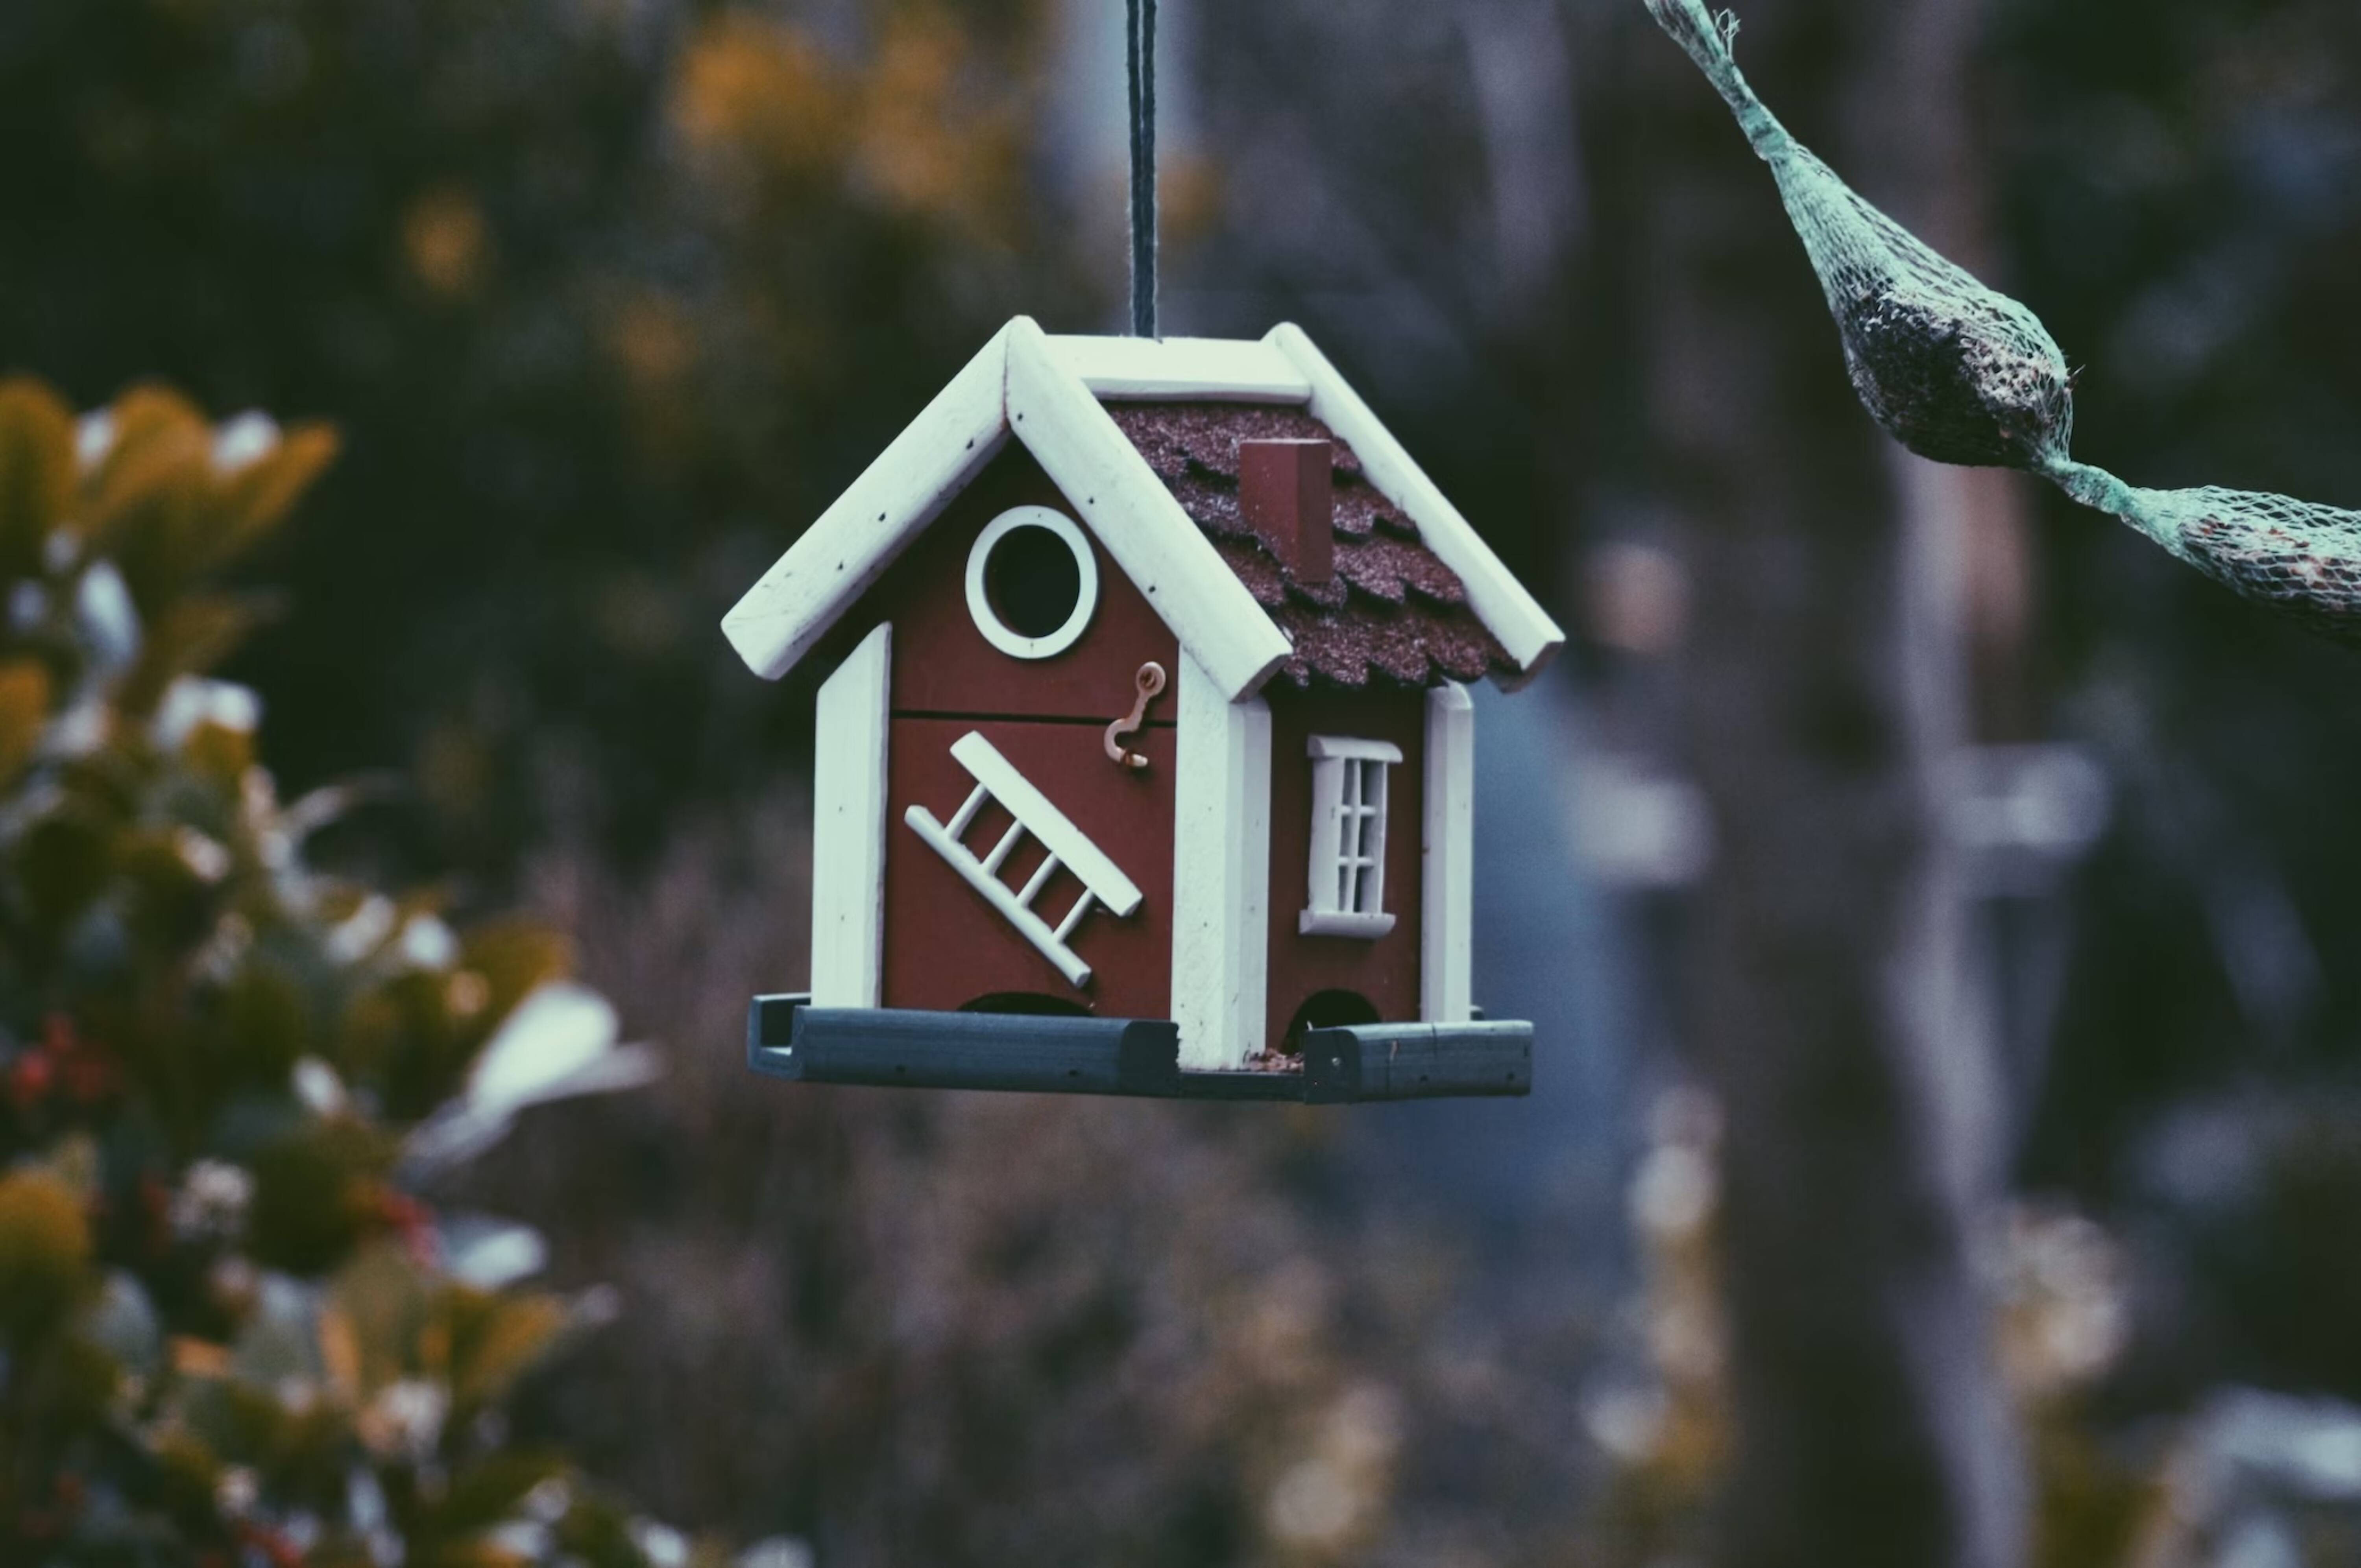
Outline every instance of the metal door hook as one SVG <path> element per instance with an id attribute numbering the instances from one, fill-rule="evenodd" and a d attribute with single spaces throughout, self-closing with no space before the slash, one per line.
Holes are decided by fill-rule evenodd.
<path id="1" fill-rule="evenodd" d="M 1104 745 L 1108 757 L 1118 765 L 1137 772 L 1149 767 L 1149 758 L 1126 747 L 1123 742 L 1142 729 L 1149 706 L 1165 690 L 1168 676 L 1161 665 L 1152 661 L 1142 664 L 1136 674 L 1137 699 L 1129 714 L 1110 723 L 1105 731 Z"/>

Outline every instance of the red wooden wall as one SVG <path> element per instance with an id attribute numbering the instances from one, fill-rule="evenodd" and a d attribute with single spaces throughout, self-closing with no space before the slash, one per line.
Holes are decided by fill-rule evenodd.
<path id="1" fill-rule="evenodd" d="M 1303 692 L 1276 681 L 1265 689 L 1272 715 L 1272 783 L 1268 1041 L 1277 1050 L 1303 1003 L 1322 992 L 1348 991 L 1370 1003 L 1380 1022 L 1414 1022 L 1420 1017 L 1422 925 L 1423 762 L 1426 696 L 1423 691 L 1374 690 L 1354 693 L 1316 688 Z M 1378 940 L 1298 934 L 1298 921 L 1309 900 L 1312 765 L 1305 743 L 1314 734 L 1388 741 L 1400 749 L 1404 759 L 1389 772 L 1383 908 L 1396 917 L 1391 932 Z"/>
<path id="2" fill-rule="evenodd" d="M 1172 719 L 1179 670 L 1176 640 L 1095 539 L 1100 599 L 1088 629 L 1073 647 L 1050 660 L 1022 661 L 995 651 L 974 628 L 963 587 L 968 552 L 985 524 L 1013 506 L 1043 504 L 1081 521 L 1021 444 L 1010 443 L 848 618 L 848 632 L 893 622 L 883 1003 L 887 1007 L 950 1010 L 995 993 L 1028 992 L 1073 1002 L 1102 1016 L 1169 1017 L 1174 802 Z M 906 808 L 918 803 L 948 823 L 974 784 L 948 749 L 969 729 L 980 731 L 1141 888 L 1144 906 L 1125 920 L 1093 909 L 1069 941 L 1094 971 L 1089 992 L 1079 992 L 903 822 Z M 1143 773 L 1118 768 L 1103 751 L 1104 727 L 1131 708 L 1137 667 L 1150 659 L 1163 665 L 1170 682 L 1137 747 L 1152 762 Z M 1061 871 L 1034 904 L 1054 927 L 1081 888 Z M 1038 841 L 1028 839 L 999 873 L 1013 887 L 1021 887 L 1044 857 Z M 979 856 L 988 851 L 1010 819 L 990 807 L 963 838 Z"/>

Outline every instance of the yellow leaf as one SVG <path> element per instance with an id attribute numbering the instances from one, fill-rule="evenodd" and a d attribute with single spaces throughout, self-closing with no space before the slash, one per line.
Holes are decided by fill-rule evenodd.
<path id="1" fill-rule="evenodd" d="M 170 1361 L 174 1371 L 185 1377 L 217 1378 L 229 1376 L 232 1366 L 232 1354 L 228 1346 L 187 1335 L 171 1338 L 169 1347 Z"/>
<path id="2" fill-rule="evenodd" d="M 104 414 L 112 428 L 111 441 L 87 481 L 85 528 L 103 531 L 109 518 L 130 500 L 173 477 L 200 479 L 211 454 L 211 428 L 198 409 L 180 395 L 162 387 L 142 386 L 125 392 Z"/>
<path id="3" fill-rule="evenodd" d="M 0 1179 L 0 1330 L 12 1337 L 28 1337 L 51 1328 L 95 1281 L 89 1269 L 92 1238 L 82 1201 L 65 1182 L 44 1171 L 22 1170 Z"/>
<path id="4" fill-rule="evenodd" d="M 514 1551 L 478 1538 L 474 1541 L 440 1543 L 430 1560 L 429 1568 L 524 1568 L 530 1559 Z"/>
<path id="5" fill-rule="evenodd" d="M 384 1239 L 365 1244 L 335 1277 L 331 1288 L 331 1309 L 340 1321 L 350 1349 L 355 1387 L 369 1392 L 401 1378 L 435 1370 L 421 1354 L 419 1342 L 429 1326 L 433 1304 L 428 1279 L 399 1245 Z M 328 1361 L 333 1376 L 337 1363 Z"/>
<path id="6" fill-rule="evenodd" d="M 46 723 L 51 689 L 49 672 L 43 664 L 27 659 L 0 663 L 0 782 L 11 778 L 32 756 Z"/>
<path id="7" fill-rule="evenodd" d="M 30 576 L 39 572 L 43 543 L 71 505 L 76 478 L 74 422 L 68 406 L 46 386 L 26 378 L 0 381 L 0 577 Z"/>
<path id="8" fill-rule="evenodd" d="M 755 168 L 790 177 L 818 175 L 842 164 L 850 116 L 845 94 L 823 52 L 796 27 L 734 10 L 700 29 L 679 69 L 672 118 L 689 146 L 708 154 L 734 155 Z"/>
<path id="9" fill-rule="evenodd" d="M 199 552 L 213 495 L 212 430 L 195 408 L 174 392 L 145 387 L 125 394 L 108 412 L 114 433 L 105 455 L 85 483 L 82 505 L 73 520 L 82 534 L 116 562 L 144 617 L 174 597 Z"/>
<path id="10" fill-rule="evenodd" d="M 327 1382 L 347 1401 L 357 1401 L 363 1390 L 361 1352 L 352 1318 L 333 1302 L 321 1310 L 316 1325 L 321 1360 Z"/>
<path id="11" fill-rule="evenodd" d="M 482 279 L 489 251 L 489 230 L 481 204 L 463 186 L 445 185 L 426 192 L 412 203 L 402 221 L 402 247 L 412 274 L 437 294 L 455 297 L 468 294 Z"/>
<path id="12" fill-rule="evenodd" d="M 499 1398 L 551 1347 L 569 1320 L 566 1308 L 554 1298 L 537 1295 L 491 1296 L 471 1290 L 455 1289 L 448 1302 L 452 1330 L 452 1365 L 450 1380 L 456 1399 L 464 1406 Z"/>
<path id="13" fill-rule="evenodd" d="M 225 482 L 222 500 L 225 526 L 212 554 L 215 560 L 249 546 L 278 526 L 338 454 L 340 441 L 331 426 L 308 422 L 287 431 L 269 454 L 237 470 Z"/>
<path id="14" fill-rule="evenodd" d="M 469 931 L 463 942 L 462 960 L 466 969 L 483 977 L 487 988 L 484 1009 L 477 1020 L 486 1035 L 518 1003 L 544 982 L 566 978 L 574 970 L 572 943 L 562 932 L 526 919 L 508 918 L 483 923 Z"/>

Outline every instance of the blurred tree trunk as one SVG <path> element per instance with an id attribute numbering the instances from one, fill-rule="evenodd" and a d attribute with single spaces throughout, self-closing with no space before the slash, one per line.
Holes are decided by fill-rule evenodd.
<path id="1" fill-rule="evenodd" d="M 1722 1560 L 1747 1568 L 2004 1568 L 2021 1559 L 2022 1491 L 1971 1254 L 1971 1232 L 1994 1189 L 1998 1135 L 1980 990 L 1965 960 L 1966 905 L 1939 825 L 1938 780 L 1971 723 L 1964 590 L 1978 515 L 2010 505 L 1988 477 L 1940 471 L 1893 453 L 1850 396 L 1832 330 L 1767 176 L 1678 55 L 1653 38 L 1665 111 L 1692 157 L 1653 159 L 1642 268 L 1653 431 L 1690 537 L 1696 626 L 1682 677 L 1688 753 L 1714 810 L 1718 848 L 1693 934 L 1689 1029 L 1725 1105 L 1726 1254 L 1738 1438 Z M 1957 247 L 1976 207 L 1961 99 L 1975 0 L 1901 0 L 1877 8 L 1818 0 L 1752 0 L 1741 56 L 1788 124 L 1903 219 Z"/>

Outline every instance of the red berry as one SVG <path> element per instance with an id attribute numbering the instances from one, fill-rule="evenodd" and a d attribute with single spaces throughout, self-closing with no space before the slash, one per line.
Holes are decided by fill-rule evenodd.
<path id="1" fill-rule="evenodd" d="M 33 1050 L 21 1055 L 15 1063 L 11 1073 L 10 1094 L 19 1108 L 29 1108 L 47 1096 L 55 1074 L 49 1057 L 40 1050 Z"/>

